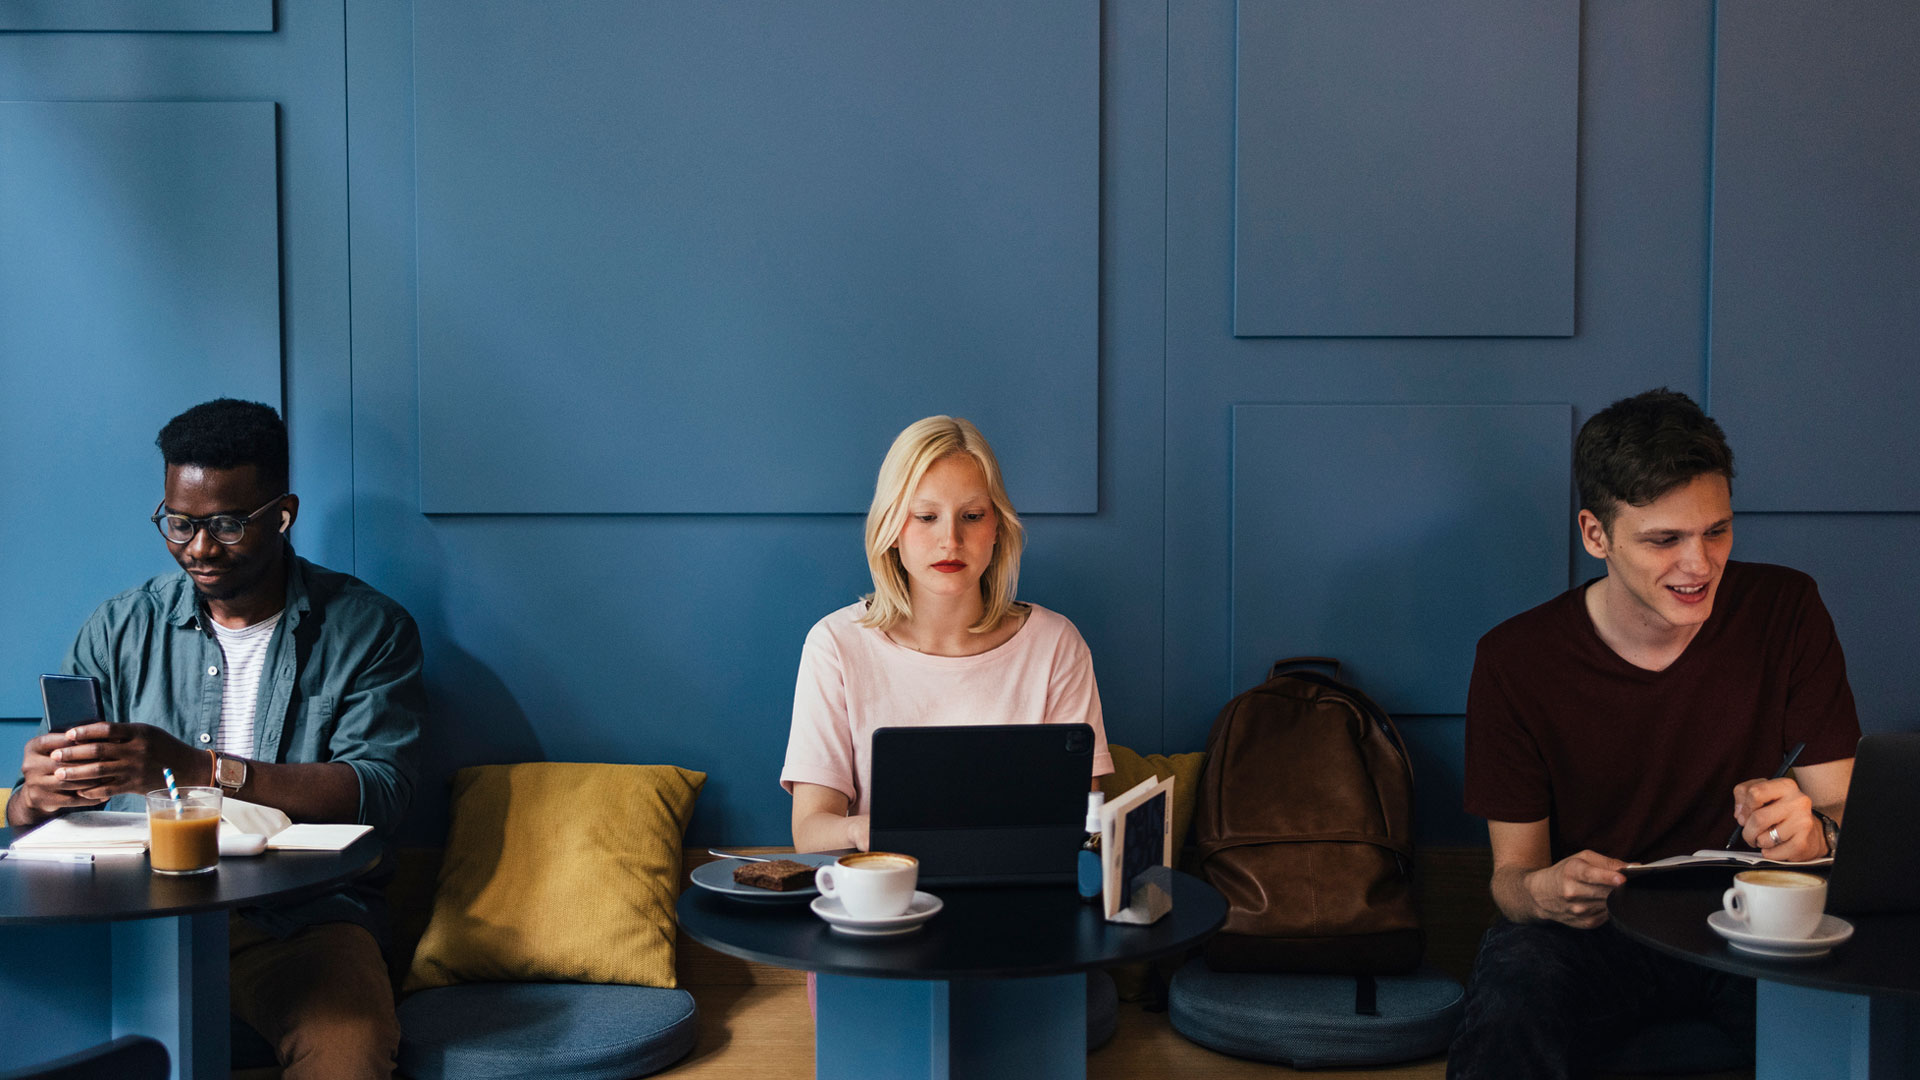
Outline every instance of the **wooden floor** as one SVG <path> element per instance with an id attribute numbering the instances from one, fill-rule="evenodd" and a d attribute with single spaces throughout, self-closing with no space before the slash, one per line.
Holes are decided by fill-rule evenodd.
<path id="1" fill-rule="evenodd" d="M 812 1025 L 802 986 L 704 987 L 696 996 L 701 1012 L 699 1042 L 691 1056 L 661 1076 L 689 1080 L 808 1080 L 813 1076 Z M 1232 1058 L 1192 1044 L 1173 1031 L 1164 1014 L 1145 1013 L 1138 1005 L 1121 1003 L 1116 1037 L 1087 1058 L 1088 1080 L 1158 1080 L 1174 1076 L 1199 1080 L 1270 1080 L 1298 1075 L 1329 1076 L 1323 1069 L 1310 1075 L 1280 1066 Z M 1339 1070 L 1336 1075 L 1391 1080 L 1439 1080 L 1444 1074 L 1444 1058 L 1436 1057 L 1428 1061 L 1377 1070 Z"/>
<path id="2" fill-rule="evenodd" d="M 803 986 L 789 985 L 713 986 L 696 991 L 700 1017 L 699 1041 L 691 1056 L 660 1076 L 677 1080 L 808 1080 L 813 1076 L 812 1026 Z M 1446 1072 L 1444 1056 L 1387 1067 L 1303 1071 L 1223 1055 L 1191 1043 L 1172 1029 L 1164 1013 L 1148 1013 L 1135 1003 L 1120 1003 L 1116 1037 L 1087 1058 L 1087 1080 L 1276 1080 L 1294 1076 L 1347 1080 L 1441 1080 Z M 1694 1080 L 1752 1080 L 1750 1071 L 1699 1075 Z"/>
<path id="3" fill-rule="evenodd" d="M 802 984 L 709 986 L 696 991 L 700 1013 L 697 1045 L 689 1057 L 659 1075 L 667 1080 L 809 1080 L 813 1075 L 813 1025 Z M 1444 1056 L 1388 1067 L 1304 1071 L 1222 1055 L 1187 1041 L 1171 1028 L 1164 1013 L 1148 1013 L 1136 1004 L 1120 1003 L 1116 1037 L 1087 1058 L 1087 1080 L 1275 1080 L 1294 1076 L 1349 1080 L 1442 1080 L 1445 1070 Z M 1751 1070 L 1695 1076 L 1694 1080 L 1752 1080 Z M 234 1080 L 273 1080 L 277 1069 L 234 1073 Z"/>
<path id="4" fill-rule="evenodd" d="M 699 1012 L 699 1030 L 695 1047 L 691 1055 L 661 1076 L 705 1080 L 747 1080 L 751 1078 L 804 1080 L 813 1076 L 813 1022 L 808 1009 L 804 985 L 717 985 L 697 988 L 695 997 Z"/>

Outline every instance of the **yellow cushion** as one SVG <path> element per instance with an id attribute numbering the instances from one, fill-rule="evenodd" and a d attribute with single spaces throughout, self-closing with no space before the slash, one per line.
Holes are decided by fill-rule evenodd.
<path id="1" fill-rule="evenodd" d="M 525 981 L 605 983 L 674 988 L 676 916 L 684 830 L 707 774 L 671 766 L 556 763 L 529 763 L 462 768 L 453 780 L 452 819 L 431 918 L 415 954 L 403 989 L 421 989 L 466 982 Z"/>
<path id="2" fill-rule="evenodd" d="M 1184 848 L 1195 804 L 1198 784 L 1206 756 L 1204 752 L 1143 756 L 1125 746 L 1109 745 L 1115 771 L 1100 779 L 1102 790 L 1110 800 L 1145 780 L 1175 777 L 1172 805 L 1172 839 L 1176 856 Z"/>

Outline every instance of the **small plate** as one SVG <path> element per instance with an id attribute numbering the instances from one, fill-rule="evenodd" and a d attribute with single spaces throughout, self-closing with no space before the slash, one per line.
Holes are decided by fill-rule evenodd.
<path id="1" fill-rule="evenodd" d="M 697 866 L 690 874 L 690 880 L 698 887 L 744 902 L 777 904 L 794 902 L 818 896 L 818 889 L 810 882 L 793 889 L 778 891 L 740 884 L 733 879 L 734 870 L 750 861 L 736 858 L 724 858 Z M 844 852 L 817 852 L 780 855 L 773 857 L 790 859 L 814 867 L 834 862 Z"/>
<path id="2" fill-rule="evenodd" d="M 1710 914 L 1707 919 L 1709 927 L 1729 942 L 1730 947 L 1742 952 L 1773 959 L 1809 959 L 1827 955 L 1832 948 L 1850 939 L 1855 928 L 1845 920 L 1833 915 L 1823 915 L 1814 933 L 1806 938 L 1778 938 L 1752 932 L 1722 909 Z"/>
<path id="3" fill-rule="evenodd" d="M 837 897 L 818 896 L 810 905 L 815 913 L 830 924 L 835 931 L 858 936 L 886 936 L 906 933 L 916 929 L 942 910 L 943 902 L 937 897 L 923 891 L 916 891 L 907 911 L 901 915 L 867 919 L 857 918 L 848 914 Z"/>

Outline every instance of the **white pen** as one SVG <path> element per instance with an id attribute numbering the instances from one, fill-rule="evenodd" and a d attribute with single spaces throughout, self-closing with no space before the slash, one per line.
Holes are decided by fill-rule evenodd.
<path id="1" fill-rule="evenodd" d="M 21 861 L 32 861 L 77 864 L 94 862 L 94 856 L 89 853 L 8 849 L 0 852 L 0 856 L 6 857 Z"/>

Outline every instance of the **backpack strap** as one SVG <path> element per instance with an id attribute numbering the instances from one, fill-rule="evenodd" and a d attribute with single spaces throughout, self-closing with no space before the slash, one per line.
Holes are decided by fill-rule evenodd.
<path id="1" fill-rule="evenodd" d="M 1365 1016 L 1379 1016 L 1377 1001 L 1377 983 L 1372 975 L 1356 975 L 1355 1014 Z"/>
<path id="2" fill-rule="evenodd" d="M 1289 670 L 1300 668 L 1316 667 L 1330 669 L 1333 678 L 1338 679 L 1341 665 L 1336 658 L 1317 656 L 1300 656 L 1276 661 L 1271 667 L 1268 678 L 1270 680 Z"/>

